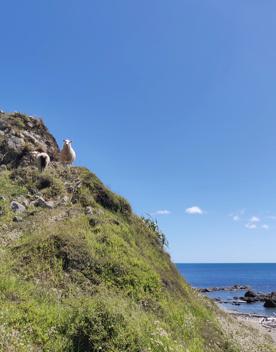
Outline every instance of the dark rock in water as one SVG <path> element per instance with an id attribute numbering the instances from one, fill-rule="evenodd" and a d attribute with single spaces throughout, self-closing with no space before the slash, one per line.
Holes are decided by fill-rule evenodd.
<path id="1" fill-rule="evenodd" d="M 249 297 L 253 298 L 257 297 L 257 295 L 254 291 L 250 290 L 248 290 L 244 295 L 244 297 Z"/>
<path id="2" fill-rule="evenodd" d="M 276 292 L 266 293 L 255 292 L 245 285 L 233 285 L 235 286 L 225 287 L 200 288 L 196 290 L 202 293 L 206 293 L 218 291 L 232 291 L 247 290 L 244 295 L 245 296 L 239 297 L 236 296 L 234 297 L 228 301 L 224 301 L 220 298 L 216 297 L 217 298 L 213 298 L 213 300 L 219 303 L 229 303 L 237 306 L 243 303 L 244 304 L 252 304 L 258 302 L 265 302 L 263 307 L 270 308 L 276 308 Z"/>
<path id="3" fill-rule="evenodd" d="M 264 302 L 265 300 L 264 307 L 269 308 L 275 308 L 276 306 L 276 292 L 272 292 L 269 294 L 264 296 Z"/>
<path id="4" fill-rule="evenodd" d="M 270 299 L 266 299 L 264 305 L 264 307 L 269 308 L 276 308 L 276 298 L 275 300 L 271 298 Z"/>
<path id="5" fill-rule="evenodd" d="M 220 303 L 224 303 L 223 302 L 221 298 L 214 298 L 213 300 Z"/>
<path id="6" fill-rule="evenodd" d="M 256 297 L 245 297 L 244 300 L 247 301 L 245 302 L 249 304 L 257 302 L 259 299 Z"/>
<path id="7" fill-rule="evenodd" d="M 237 284 L 233 286 L 232 285 L 231 290 L 246 290 L 250 288 L 246 285 L 237 285 Z"/>
<path id="8" fill-rule="evenodd" d="M 268 296 L 267 294 L 259 293 L 258 296 L 259 301 L 265 301 Z"/>
<path id="9" fill-rule="evenodd" d="M 196 290 L 202 293 L 206 293 L 211 292 L 210 289 L 206 288 L 199 288 Z"/>

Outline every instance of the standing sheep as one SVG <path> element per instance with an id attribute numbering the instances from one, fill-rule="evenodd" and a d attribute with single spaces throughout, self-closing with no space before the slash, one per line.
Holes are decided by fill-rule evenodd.
<path id="1" fill-rule="evenodd" d="M 50 158 L 48 154 L 44 152 L 32 151 L 31 154 L 36 160 L 38 168 L 39 168 L 40 172 L 43 172 L 48 166 L 50 162 Z"/>
<path id="2" fill-rule="evenodd" d="M 63 147 L 60 154 L 61 162 L 66 165 L 70 165 L 71 164 L 75 161 L 76 157 L 76 154 L 74 150 L 71 145 L 72 141 L 65 139 L 64 142 Z"/>

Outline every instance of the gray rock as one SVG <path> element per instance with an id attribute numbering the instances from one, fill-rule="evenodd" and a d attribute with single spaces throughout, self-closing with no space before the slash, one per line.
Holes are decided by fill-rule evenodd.
<path id="1" fill-rule="evenodd" d="M 6 171 L 7 170 L 7 166 L 3 164 L 1 165 L 0 166 L 0 173 L 2 171 Z"/>
<path id="2" fill-rule="evenodd" d="M 65 196 L 61 198 L 59 204 L 62 205 L 67 205 L 69 202 L 69 198 L 66 194 Z"/>
<path id="3" fill-rule="evenodd" d="M 26 210 L 25 206 L 16 201 L 12 201 L 10 206 L 11 206 L 12 211 L 20 213 L 25 211 Z"/>
<path id="4" fill-rule="evenodd" d="M 13 217 L 13 221 L 16 222 L 22 222 L 23 220 L 23 218 L 18 216 L 14 216 L 16 217 Z"/>
<path id="5" fill-rule="evenodd" d="M 29 202 L 26 198 L 25 200 L 23 200 L 22 204 L 27 208 L 29 206 Z"/>
<path id="6" fill-rule="evenodd" d="M 8 124 L 7 121 L 3 120 L 0 120 L 0 130 L 2 130 L 6 128 Z"/>
<path id="7" fill-rule="evenodd" d="M 2 195 L 0 195 L 0 201 L 6 201 L 6 197 Z"/>
<path id="8" fill-rule="evenodd" d="M 93 213 L 93 208 L 91 206 L 87 206 L 85 209 L 85 214 L 88 215 L 92 215 Z"/>
<path id="9" fill-rule="evenodd" d="M 23 138 L 20 138 L 15 136 L 11 136 L 7 143 L 9 148 L 14 151 L 18 153 L 24 148 L 24 146 L 25 142 Z"/>
<path id="10" fill-rule="evenodd" d="M 48 201 L 44 200 L 44 198 L 43 197 L 39 197 L 39 198 L 32 202 L 30 203 L 36 207 L 39 207 L 51 209 L 54 208 L 54 202 L 52 201 Z"/>
<path id="11" fill-rule="evenodd" d="M 41 141 L 39 139 L 40 137 L 33 133 L 27 132 L 29 131 L 25 131 L 23 132 L 24 136 L 28 137 L 32 142 L 37 144 L 41 146 L 42 146 Z"/>
<path id="12" fill-rule="evenodd" d="M 23 205 L 27 208 L 29 205 L 29 200 L 23 196 L 19 196 L 16 200 L 17 202 Z"/>

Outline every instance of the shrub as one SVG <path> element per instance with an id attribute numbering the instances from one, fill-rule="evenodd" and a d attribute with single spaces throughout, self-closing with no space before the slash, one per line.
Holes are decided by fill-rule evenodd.
<path id="1" fill-rule="evenodd" d="M 77 352 L 102 352 L 106 351 L 121 352 L 138 352 L 142 351 L 141 346 L 143 337 L 137 325 L 139 322 L 136 316 L 132 316 L 132 312 L 129 306 L 125 305 L 125 302 L 109 295 L 110 296 L 101 296 L 90 299 L 82 300 L 78 306 L 73 307 L 69 320 L 64 327 L 69 340 L 70 348 L 68 345 L 68 351 Z"/>
<path id="2" fill-rule="evenodd" d="M 156 234 L 156 237 L 158 241 L 162 247 L 167 246 L 168 246 L 168 242 L 165 236 L 165 235 L 160 229 L 156 219 L 151 219 L 153 218 L 149 216 L 147 217 L 141 217 L 146 226 L 153 232 Z"/>

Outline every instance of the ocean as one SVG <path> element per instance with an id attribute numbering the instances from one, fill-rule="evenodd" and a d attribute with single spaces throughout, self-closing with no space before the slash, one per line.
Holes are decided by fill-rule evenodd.
<path id="1" fill-rule="evenodd" d="M 249 285 L 254 291 L 268 293 L 276 290 L 276 263 L 270 264 L 250 264 L 191 264 L 179 263 L 176 264 L 178 269 L 181 274 L 190 285 L 197 288 L 220 287 L 224 287 L 236 285 Z M 276 314 L 276 308 L 264 308 L 262 302 L 259 302 L 251 304 L 244 303 L 239 306 L 237 306 L 230 304 L 222 304 L 223 307 L 232 311 L 236 311 L 244 313 L 251 313 L 269 316 Z M 206 294 L 211 298 L 219 298 L 223 300 L 227 300 L 232 298 L 235 296 L 243 296 L 246 291 L 218 291 Z"/>

